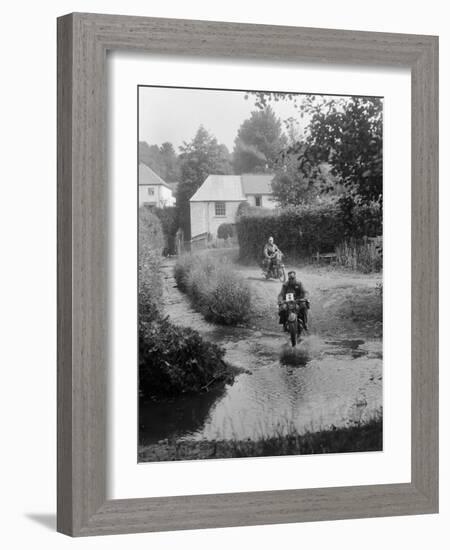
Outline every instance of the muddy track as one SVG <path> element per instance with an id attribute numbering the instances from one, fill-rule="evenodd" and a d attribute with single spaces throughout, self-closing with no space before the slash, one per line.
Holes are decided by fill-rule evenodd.
<path id="1" fill-rule="evenodd" d="M 233 385 L 204 395 L 188 397 L 150 407 L 142 412 L 142 443 L 148 444 L 167 437 L 202 440 L 254 438 L 281 432 L 293 425 L 299 431 L 320 429 L 327 426 L 337 426 L 368 419 L 380 411 L 382 403 L 382 360 L 381 325 L 378 321 L 376 284 L 380 281 L 379 277 L 350 276 L 335 273 L 298 271 L 311 299 L 310 335 L 304 339 L 298 348 L 295 365 L 284 364 L 280 359 L 290 347 L 277 321 L 276 298 L 280 288 L 280 282 L 263 280 L 259 268 L 235 266 L 251 285 L 256 313 L 248 327 L 221 327 L 208 322 L 192 307 L 188 298 L 180 292 L 173 277 L 174 260 L 166 260 L 162 268 L 164 284 L 164 309 L 174 323 L 196 329 L 203 337 L 224 347 L 227 361 L 247 371 L 237 377 Z M 353 308 L 353 313 L 349 318 L 345 308 Z M 151 432 L 154 425 L 158 425 L 158 432 Z"/>

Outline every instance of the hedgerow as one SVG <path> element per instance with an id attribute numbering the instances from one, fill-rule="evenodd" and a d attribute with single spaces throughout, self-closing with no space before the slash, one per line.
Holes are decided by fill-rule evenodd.
<path id="1" fill-rule="evenodd" d="M 138 324 L 139 338 L 139 390 L 141 397 L 150 398 L 173 396 L 185 393 L 205 391 L 217 383 L 231 380 L 233 376 L 223 359 L 224 350 L 215 344 L 203 340 L 199 333 L 194 330 L 174 325 L 169 318 L 164 316 L 161 305 L 162 301 L 162 284 L 160 272 L 161 252 L 164 240 L 159 219 L 147 210 L 141 209 L 139 215 L 139 320 Z"/>
<path id="2" fill-rule="evenodd" d="M 348 238 L 359 239 L 364 236 L 373 237 L 382 234 L 382 222 L 381 209 L 376 205 L 354 207 L 350 219 L 338 204 L 322 204 L 293 207 L 280 211 L 265 212 L 261 216 L 253 211 L 249 211 L 238 218 L 236 226 L 241 260 L 247 261 L 260 260 L 262 256 L 262 249 L 269 236 L 273 237 L 276 243 L 286 256 L 293 258 L 309 257 L 316 253 L 334 252 L 335 248 Z"/>

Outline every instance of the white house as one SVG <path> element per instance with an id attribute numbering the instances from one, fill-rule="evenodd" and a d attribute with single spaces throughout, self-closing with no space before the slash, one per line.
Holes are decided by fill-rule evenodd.
<path id="1" fill-rule="evenodd" d="M 273 197 L 273 193 L 271 185 L 274 176 L 274 174 L 243 174 L 241 177 L 243 192 L 248 203 L 252 206 L 259 207 L 272 208 L 276 208 L 276 203 Z"/>
<path id="2" fill-rule="evenodd" d="M 213 238 L 217 238 L 217 229 L 223 223 L 229 223 L 234 224 L 236 220 L 236 215 L 239 205 L 246 200 L 251 206 L 275 208 L 276 204 L 272 197 L 271 182 L 274 176 L 270 174 L 246 174 L 242 175 L 209 175 L 190 200 L 191 239 L 210 233 Z"/>
<path id="3" fill-rule="evenodd" d="M 175 198 L 171 187 L 160 177 L 144 163 L 140 162 L 139 165 L 139 206 L 157 207 L 162 208 L 175 205 Z"/>

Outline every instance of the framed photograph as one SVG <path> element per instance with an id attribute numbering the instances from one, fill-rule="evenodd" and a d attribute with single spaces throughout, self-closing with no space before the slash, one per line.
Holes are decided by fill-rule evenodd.
<path id="1" fill-rule="evenodd" d="M 58 19 L 58 531 L 76 536 L 432 513 L 438 512 L 438 38 L 425 36 L 72 13 Z"/>

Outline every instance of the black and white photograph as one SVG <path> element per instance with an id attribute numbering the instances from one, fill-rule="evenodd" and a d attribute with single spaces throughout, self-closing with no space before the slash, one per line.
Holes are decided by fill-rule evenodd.
<path id="1" fill-rule="evenodd" d="M 138 90 L 138 179 L 136 186 L 138 217 L 138 462 L 148 462 L 379 451 L 383 451 L 383 97 L 325 95 L 302 89 L 297 93 L 283 91 L 206 89 L 139 85 Z"/>
<path id="2" fill-rule="evenodd" d="M 446 4 L 434 0 L 403 5 L 383 0 L 363 10 L 357 0 L 306 2 L 171 0 L 165 2 L 60 0 L 42 3 L 9 2 L 3 11 L 2 161 L 3 177 L 2 363 L 6 377 L 1 401 L 3 422 L 2 538 L 6 549 L 38 547 L 53 550 L 95 549 L 208 550 L 272 550 L 291 545 L 321 550 L 388 550 L 397 539 L 409 550 L 445 548 L 450 518 L 449 461 L 449 365 L 450 287 L 444 281 L 449 279 L 450 187 L 441 153 L 449 150 L 450 36 Z"/>

